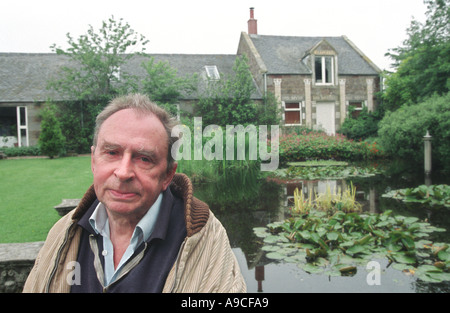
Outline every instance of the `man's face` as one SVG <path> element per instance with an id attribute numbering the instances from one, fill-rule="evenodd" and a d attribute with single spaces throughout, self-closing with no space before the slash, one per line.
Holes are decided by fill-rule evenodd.
<path id="1" fill-rule="evenodd" d="M 91 165 L 94 179 L 94 188 L 99 201 L 105 204 L 108 214 L 140 219 L 147 211 L 155 201 L 160 193 L 166 189 L 170 183 L 176 170 L 176 165 L 171 171 L 167 173 L 167 158 L 168 148 L 166 132 L 162 124 L 156 116 L 140 114 L 131 109 L 125 109 L 115 113 L 105 120 L 99 131 L 96 147 L 92 147 Z"/>

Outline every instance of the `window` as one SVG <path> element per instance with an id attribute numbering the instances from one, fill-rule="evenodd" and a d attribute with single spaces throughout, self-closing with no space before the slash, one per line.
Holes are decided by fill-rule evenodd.
<path id="1" fill-rule="evenodd" d="M 18 134 L 18 145 L 19 147 L 24 146 L 29 146 L 28 128 L 27 107 L 22 106 L 18 106 L 17 108 L 16 106 L 17 121 L 18 131 L 17 136 Z"/>
<path id="2" fill-rule="evenodd" d="M 209 65 L 205 66 L 206 74 L 207 72 L 207 77 L 214 80 L 218 80 L 220 79 L 220 75 L 218 71 L 217 66 L 207 66 Z"/>
<path id="3" fill-rule="evenodd" d="M 301 125 L 301 121 L 302 117 L 301 112 L 301 103 L 285 103 L 284 106 L 284 117 L 285 125 Z"/>
<path id="4" fill-rule="evenodd" d="M 348 103 L 349 107 L 351 107 L 354 109 L 350 110 L 349 109 L 349 113 L 351 110 L 351 115 L 353 118 L 357 118 L 365 105 L 364 106 L 364 101 L 349 101 Z"/>
<path id="5" fill-rule="evenodd" d="M 329 85 L 334 84 L 334 58 L 331 56 L 316 56 L 315 59 L 315 78 L 316 84 L 327 84 Z"/>

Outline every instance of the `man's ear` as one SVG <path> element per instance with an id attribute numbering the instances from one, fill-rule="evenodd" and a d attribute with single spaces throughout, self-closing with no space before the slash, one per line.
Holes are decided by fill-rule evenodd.
<path id="1" fill-rule="evenodd" d="M 91 146 L 91 170 L 93 174 L 94 172 L 94 168 L 95 162 L 94 158 L 95 148 L 94 146 Z"/>
<path id="2" fill-rule="evenodd" d="M 172 168 L 167 171 L 166 172 L 166 176 L 163 180 L 163 190 L 166 190 L 167 188 L 170 184 L 176 172 L 177 167 L 177 163 L 173 163 Z"/>

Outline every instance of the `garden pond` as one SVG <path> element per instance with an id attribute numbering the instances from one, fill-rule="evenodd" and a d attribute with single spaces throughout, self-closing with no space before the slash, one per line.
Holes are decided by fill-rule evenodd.
<path id="1" fill-rule="evenodd" d="M 450 279 L 447 270 L 442 271 L 438 268 L 429 269 L 430 265 L 415 268 L 413 262 L 404 262 L 375 253 L 367 258 L 357 258 L 358 262 L 353 262 L 349 271 L 332 269 L 327 271 L 319 270 L 306 261 L 311 252 L 287 256 L 274 253 L 277 244 L 291 251 L 299 246 L 292 245 L 286 238 L 276 243 L 266 238 L 270 233 L 268 226 L 278 225 L 292 217 L 291 210 L 294 204 L 294 194 L 296 189 L 304 193 L 305 197 L 325 193 L 330 190 L 347 190 L 354 185 L 356 201 L 361 205 L 362 215 L 388 216 L 394 218 L 400 217 L 404 221 L 408 220 L 416 225 L 428 225 L 416 234 L 425 238 L 418 245 L 428 248 L 440 265 L 445 263 L 448 270 L 448 254 L 450 250 L 442 245 L 450 242 L 450 203 L 436 203 L 424 200 L 410 201 L 415 193 L 421 193 L 419 186 L 428 193 L 426 186 L 447 185 L 450 181 L 447 176 L 437 173 L 425 177 L 422 168 L 408 168 L 399 163 L 391 163 L 382 165 L 373 164 L 368 167 L 350 166 L 327 167 L 319 168 L 313 165 L 309 170 L 295 165 L 278 173 L 262 179 L 257 175 L 257 170 L 249 168 L 230 172 L 217 183 L 203 182 L 194 182 L 194 192 L 197 197 L 208 203 L 227 230 L 231 245 L 236 256 L 247 285 L 248 292 L 292 293 L 303 292 L 384 292 L 395 293 L 450 292 Z M 431 243 L 440 243 L 432 249 L 444 250 L 440 261 L 437 257 L 437 251 L 431 249 Z M 428 276 L 420 276 L 419 271 L 431 270 Z M 356 253 L 365 251 L 351 249 L 347 243 L 347 255 L 352 250 Z M 405 236 L 402 243 L 414 245 Z M 328 260 L 319 258 L 327 262 L 333 257 L 330 252 Z M 268 233 L 262 235 L 265 228 Z"/>

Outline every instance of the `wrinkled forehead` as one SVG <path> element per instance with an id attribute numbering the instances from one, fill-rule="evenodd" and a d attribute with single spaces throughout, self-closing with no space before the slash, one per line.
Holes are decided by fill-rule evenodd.
<path id="1" fill-rule="evenodd" d="M 146 112 L 145 113 L 134 109 L 125 109 L 114 113 L 106 119 L 100 127 L 97 140 L 97 145 L 105 141 L 109 144 L 115 144 L 123 146 L 132 143 L 139 146 L 141 150 L 145 149 L 148 145 L 152 146 L 165 147 L 167 150 L 168 142 L 168 138 L 165 128 L 160 120 L 154 114 Z"/>

